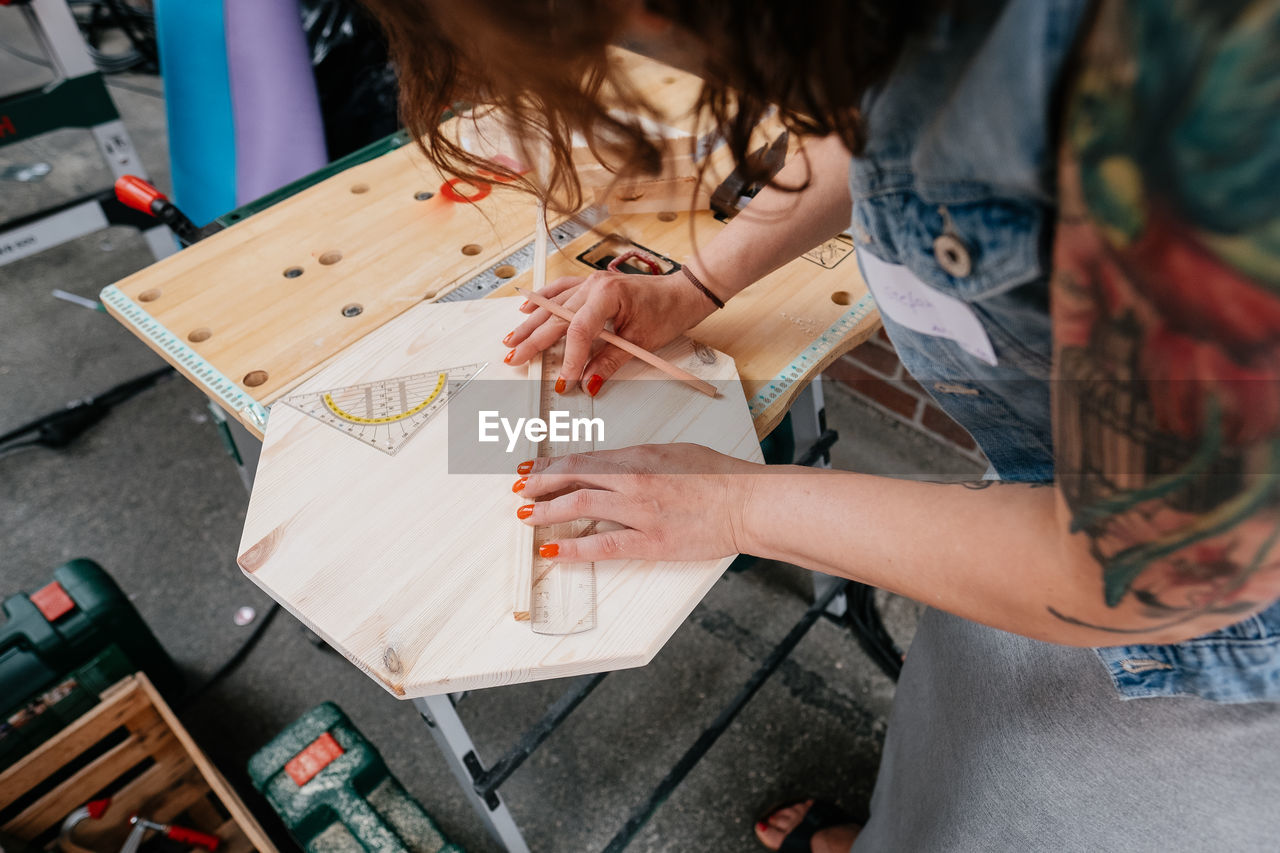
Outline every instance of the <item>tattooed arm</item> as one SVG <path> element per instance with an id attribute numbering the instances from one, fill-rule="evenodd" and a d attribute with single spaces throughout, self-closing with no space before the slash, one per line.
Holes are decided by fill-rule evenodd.
<path id="1" fill-rule="evenodd" d="M 1195 633 L 1237 621 L 1280 596 L 1280 333 L 1280 66 L 1275 57 L 1280 11 L 1275 2 L 1184 1 L 1169 3 L 1107 2 L 1101 6 L 1068 107 L 1060 172 L 1060 223 L 1056 241 L 1053 307 L 1056 356 L 1055 439 L 1063 521 L 1099 571 L 1107 614 L 1051 608 L 1057 618 L 1121 634 L 1187 625 Z"/>
<path id="2" fill-rule="evenodd" d="M 870 583 L 996 627 L 1049 641 L 1091 646 L 1184 640 L 1234 623 L 1280 598 L 1280 149 L 1280 3 L 1271 0 L 1108 0 L 1101 4 L 1066 98 L 1052 300 L 1055 346 L 1054 414 L 1058 480 L 1052 490 L 1008 483 L 978 491 L 841 472 L 751 466 L 686 447 L 642 448 L 610 455 L 628 476 L 621 481 L 582 476 L 532 477 L 524 494 L 535 498 L 572 482 L 587 490 L 538 505 L 529 524 L 582 514 L 615 519 L 631 529 L 562 544 L 563 558 L 596 559 L 620 555 L 691 560 L 742 550 Z M 706 470 L 706 477 L 647 477 L 647 473 Z"/>

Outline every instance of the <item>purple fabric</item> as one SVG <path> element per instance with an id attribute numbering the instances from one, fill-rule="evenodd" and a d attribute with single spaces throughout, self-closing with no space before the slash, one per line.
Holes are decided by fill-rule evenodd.
<path id="1" fill-rule="evenodd" d="M 238 205 L 246 203 L 328 164 L 319 100 L 302 23 L 299 0 L 224 0 L 224 15 L 236 153 L 236 189 Z"/>

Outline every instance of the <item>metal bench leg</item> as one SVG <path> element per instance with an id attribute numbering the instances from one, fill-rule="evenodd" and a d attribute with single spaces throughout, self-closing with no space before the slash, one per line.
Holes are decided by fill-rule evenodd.
<path id="1" fill-rule="evenodd" d="M 820 375 L 806 386 L 798 395 L 790 410 L 798 460 L 803 460 L 812 467 L 831 468 L 829 452 L 822 452 L 815 457 L 812 451 L 821 447 L 827 433 L 824 402 Z M 844 582 L 840 579 L 818 572 L 811 572 L 815 599 L 821 599 L 829 589 Z M 833 598 L 826 612 L 833 617 L 842 617 L 847 610 L 847 599 L 843 593 Z"/>
<path id="2" fill-rule="evenodd" d="M 469 801 L 480 817 L 490 835 L 510 853 L 528 853 L 529 849 L 505 803 L 501 799 L 497 791 L 492 791 L 486 799 L 476 793 L 471 767 L 481 767 L 474 745 L 449 696 L 443 695 L 420 698 L 413 701 Z"/>

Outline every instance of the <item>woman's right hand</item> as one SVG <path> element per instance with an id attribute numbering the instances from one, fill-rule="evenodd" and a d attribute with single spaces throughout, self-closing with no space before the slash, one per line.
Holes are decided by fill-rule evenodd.
<path id="1" fill-rule="evenodd" d="M 587 276 L 558 278 L 537 293 L 576 312 L 572 324 L 529 302 L 520 309 L 531 316 L 502 341 L 513 349 L 506 362 L 520 365 L 565 337 L 565 353 L 560 377 L 568 384 L 579 383 L 591 395 L 632 356 L 614 345 L 604 344 L 592 352 L 597 336 L 610 322 L 616 334 L 650 351 L 660 348 L 710 315 L 716 307 L 679 271 L 663 276 L 644 275 L 602 271 Z"/>

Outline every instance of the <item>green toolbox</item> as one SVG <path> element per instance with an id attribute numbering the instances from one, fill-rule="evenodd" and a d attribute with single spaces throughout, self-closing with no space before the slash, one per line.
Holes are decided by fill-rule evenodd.
<path id="1" fill-rule="evenodd" d="M 5 619 L 0 625 L 0 771 L 9 766 L 96 704 L 100 693 L 120 679 L 136 671 L 144 670 L 161 692 L 173 697 L 182 686 L 182 676 L 118 585 L 98 564 L 84 558 L 70 561 L 54 571 L 53 581 L 34 593 L 13 595 L 1 603 Z"/>
<path id="2" fill-rule="evenodd" d="M 335 704 L 326 702 L 303 714 L 249 760 L 248 771 L 255 788 L 265 795 L 298 843 L 309 853 L 362 853 L 369 850 L 384 853 L 462 853 L 456 845 L 450 844 L 419 804 L 409 796 L 388 769 L 380 755 Z"/>

